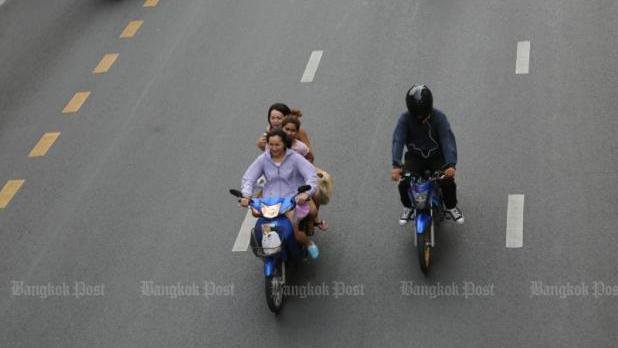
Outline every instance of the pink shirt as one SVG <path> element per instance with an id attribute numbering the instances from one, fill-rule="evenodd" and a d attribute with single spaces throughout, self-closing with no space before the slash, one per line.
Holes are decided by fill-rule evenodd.
<path id="1" fill-rule="evenodd" d="M 308 146 L 304 143 L 298 140 L 295 140 L 293 143 L 291 148 L 298 153 L 304 157 L 306 157 L 309 152 L 309 150 Z"/>

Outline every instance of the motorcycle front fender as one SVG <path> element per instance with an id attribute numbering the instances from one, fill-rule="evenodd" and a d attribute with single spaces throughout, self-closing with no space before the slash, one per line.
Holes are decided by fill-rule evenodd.
<path id="1" fill-rule="evenodd" d="M 268 278 L 273 276 L 275 272 L 277 260 L 275 257 L 269 256 L 264 258 L 264 273 L 265 277 L 269 277 Z"/>
<path id="2" fill-rule="evenodd" d="M 416 233 L 419 235 L 423 234 L 426 230 L 427 227 L 431 224 L 432 220 L 431 216 L 425 213 L 421 213 L 417 211 L 417 214 L 415 220 L 416 229 Z"/>

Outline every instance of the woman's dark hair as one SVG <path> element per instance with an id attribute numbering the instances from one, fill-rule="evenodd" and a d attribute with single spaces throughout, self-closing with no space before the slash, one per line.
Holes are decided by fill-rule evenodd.
<path id="1" fill-rule="evenodd" d="M 290 108 L 286 105 L 282 103 L 275 103 L 270 106 L 268 110 L 267 117 L 267 121 L 270 127 L 270 115 L 273 110 L 276 110 L 282 113 L 284 117 L 287 117 L 291 112 Z"/>
<path id="2" fill-rule="evenodd" d="M 275 136 L 279 136 L 282 140 L 286 149 L 287 149 L 291 148 L 292 144 L 291 140 L 290 139 L 284 131 L 280 128 L 276 128 L 276 129 L 271 130 L 267 133 L 266 138 L 267 143 L 268 143 L 270 138 Z"/>
<path id="3" fill-rule="evenodd" d="M 296 129 L 297 133 L 300 129 L 301 124 L 299 120 L 296 117 L 292 116 L 288 116 L 283 120 L 282 127 L 282 128 L 286 126 L 284 125 L 291 123 L 295 125 L 296 127 Z"/>

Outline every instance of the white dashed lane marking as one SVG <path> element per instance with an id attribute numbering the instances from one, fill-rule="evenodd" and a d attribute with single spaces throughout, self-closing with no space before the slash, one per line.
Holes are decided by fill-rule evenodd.
<path id="1" fill-rule="evenodd" d="M 529 74 L 529 63 L 531 44 L 530 46 L 530 41 L 521 41 L 517 43 L 516 64 L 516 74 Z"/>
<path id="2" fill-rule="evenodd" d="M 506 233 L 506 248 L 519 248 L 523 247 L 523 225 L 524 203 L 524 194 L 509 194 L 508 197 L 507 218 Z"/>
<path id="3" fill-rule="evenodd" d="M 251 211 L 249 210 L 242 224 L 239 232 L 235 241 L 232 251 L 235 252 L 245 252 L 248 248 L 251 235 L 251 229 L 254 227 L 257 220 L 251 213 Z"/>
<path id="4" fill-rule="evenodd" d="M 324 51 L 319 51 L 313 51 L 311 54 L 305 70 L 300 82 L 303 83 L 308 83 L 313 81 L 321 59 Z"/>
<path id="5" fill-rule="evenodd" d="M 253 217 L 249 208 L 246 216 L 243 221 L 232 249 L 233 252 L 244 252 L 248 249 L 251 236 L 251 230 L 254 228 L 258 218 Z M 254 193 L 255 195 L 255 190 L 264 185 L 265 179 L 262 175 L 258 180 L 254 189 Z"/>

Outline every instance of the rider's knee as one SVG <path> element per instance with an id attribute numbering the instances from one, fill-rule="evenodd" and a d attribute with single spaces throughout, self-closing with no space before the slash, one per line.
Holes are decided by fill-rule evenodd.
<path id="1" fill-rule="evenodd" d="M 455 180 L 452 176 L 451 178 L 443 178 L 440 182 L 441 186 L 443 187 L 454 186 L 456 185 Z"/>

